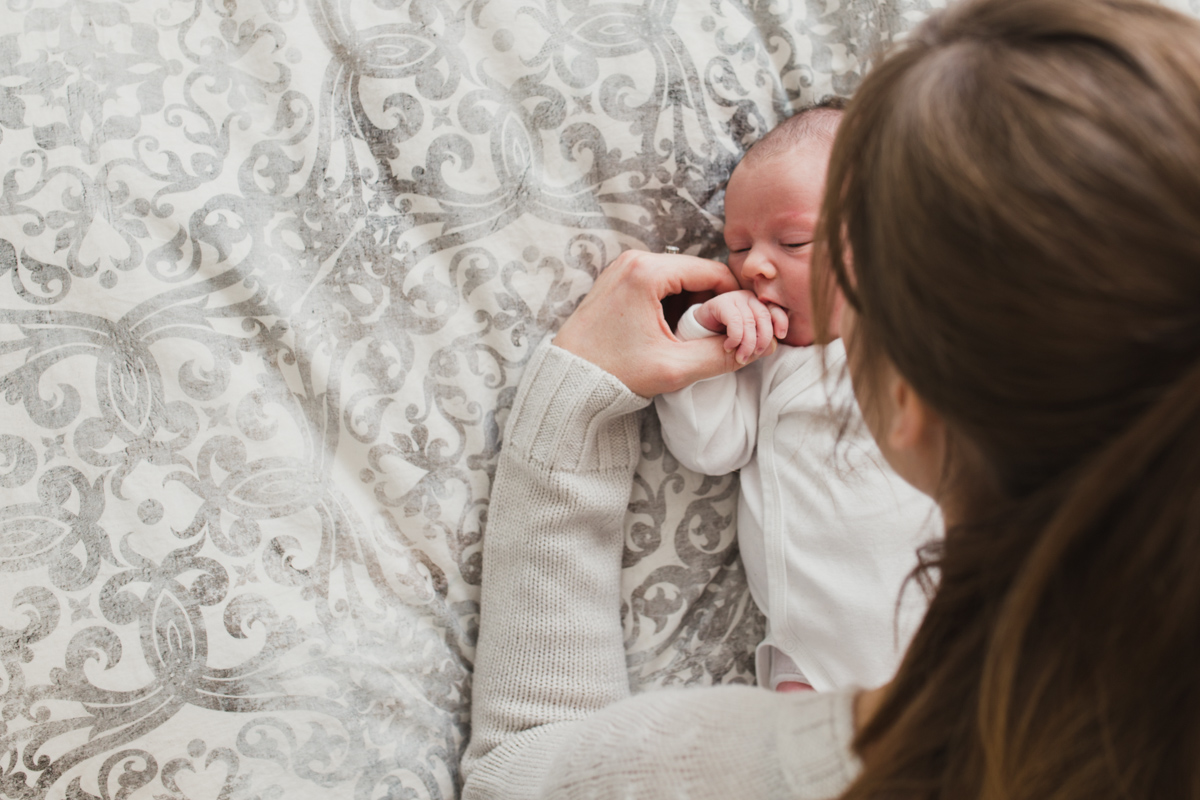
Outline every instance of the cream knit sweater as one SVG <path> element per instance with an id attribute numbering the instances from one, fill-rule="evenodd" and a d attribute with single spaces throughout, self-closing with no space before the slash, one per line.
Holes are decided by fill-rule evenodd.
<path id="1" fill-rule="evenodd" d="M 649 403 L 600 368 L 546 343 L 533 356 L 511 412 L 494 485 L 485 540 L 480 632 L 474 680 L 472 736 L 463 762 L 464 800 L 479 798 L 832 798 L 839 794 L 860 769 L 848 746 L 853 733 L 852 693 L 775 694 L 755 687 L 728 687 L 665 691 L 630 697 L 619 613 L 623 518 L 640 449 L 636 411 Z"/>

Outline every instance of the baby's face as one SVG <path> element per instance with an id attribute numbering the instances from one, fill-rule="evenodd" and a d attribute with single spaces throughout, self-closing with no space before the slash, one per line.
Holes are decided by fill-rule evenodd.
<path id="1" fill-rule="evenodd" d="M 782 343 L 799 346 L 810 345 L 814 339 L 811 316 L 810 283 L 812 244 L 822 198 L 831 145 L 821 137 L 811 137 L 791 151 L 759 161 L 742 162 L 735 170 L 726 189 L 724 238 L 729 250 L 729 266 L 742 288 L 754 292 L 760 301 L 782 307 L 788 316 L 788 331 Z"/>

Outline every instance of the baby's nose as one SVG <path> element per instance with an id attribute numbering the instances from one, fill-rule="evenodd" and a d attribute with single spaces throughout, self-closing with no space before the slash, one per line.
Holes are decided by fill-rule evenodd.
<path id="1" fill-rule="evenodd" d="M 743 271 L 750 275 L 757 277 L 761 277 L 769 280 L 774 277 L 776 271 L 771 261 L 765 254 L 759 253 L 752 249 L 744 262 Z"/>

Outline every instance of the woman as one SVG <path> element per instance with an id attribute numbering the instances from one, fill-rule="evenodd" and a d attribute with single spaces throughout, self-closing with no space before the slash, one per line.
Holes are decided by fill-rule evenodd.
<path id="1" fill-rule="evenodd" d="M 830 165 L 817 263 L 826 264 L 817 318 L 828 330 L 834 280 L 848 302 L 843 320 L 856 396 L 881 450 L 900 474 L 940 503 L 947 534 L 922 573 L 937 587 L 928 612 L 892 684 L 856 695 L 782 696 L 738 686 L 628 697 L 619 618 L 620 523 L 639 446 L 633 413 L 651 395 L 732 367 L 717 343 L 675 343 L 662 322 L 657 300 L 680 289 L 733 288 L 720 266 L 684 257 L 626 254 L 607 268 L 584 303 L 533 360 L 508 424 L 487 535 L 472 739 L 464 765 L 466 796 L 1049 798 L 1179 798 L 1200 796 L 1200 579 L 1200 349 L 1200 25 L 1140 0 L 969 0 L 934 17 L 865 80 L 843 121 Z"/>

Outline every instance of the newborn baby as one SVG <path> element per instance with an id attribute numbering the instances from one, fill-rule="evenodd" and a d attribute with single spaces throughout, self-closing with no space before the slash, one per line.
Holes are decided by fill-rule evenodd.
<path id="1" fill-rule="evenodd" d="M 859 416 L 845 369 L 845 351 L 839 339 L 823 349 L 814 345 L 810 300 L 810 259 L 830 149 L 842 111 L 835 100 L 796 113 L 757 143 L 735 169 L 725 192 L 725 233 L 730 268 L 742 288 L 689 308 L 675 333 L 681 340 L 725 334 L 725 346 L 744 364 L 778 338 L 777 350 L 736 372 L 699 382 L 655 400 L 666 445 L 682 464 L 703 474 L 718 475 L 741 469 L 737 534 L 751 593 L 768 620 L 767 635 L 756 650 L 758 684 L 781 691 L 880 685 L 891 678 L 925 605 L 919 598 L 898 607 L 903 582 L 916 563 L 915 549 L 941 527 L 936 506 L 890 470 Z"/>

